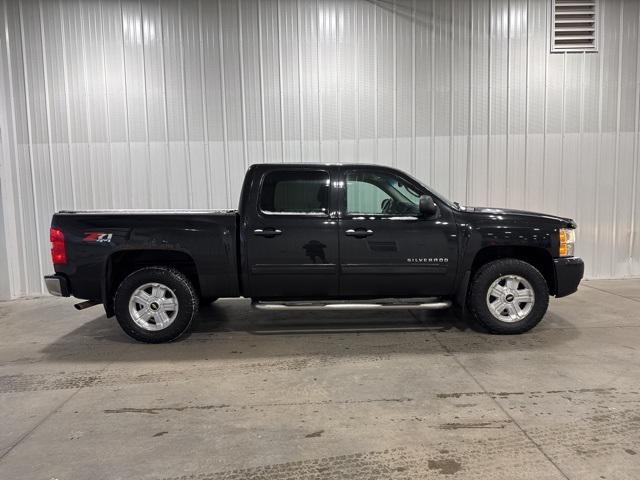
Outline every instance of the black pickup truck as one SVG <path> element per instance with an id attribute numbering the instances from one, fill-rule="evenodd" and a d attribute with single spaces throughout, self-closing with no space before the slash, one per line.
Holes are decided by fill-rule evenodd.
<path id="1" fill-rule="evenodd" d="M 468 310 L 493 333 L 522 333 L 539 323 L 547 310 L 549 295 L 563 297 L 576 291 L 585 269 L 582 260 L 574 256 L 575 222 L 566 218 L 515 210 L 466 207 L 450 201 L 402 171 L 377 165 L 262 164 L 251 166 L 245 177 L 238 211 L 151 210 L 61 211 L 53 216 L 50 234 L 55 274 L 44 278 L 50 294 L 84 299 L 77 309 L 103 303 L 108 318 L 115 315 L 124 331 L 137 340 L 148 342 L 172 341 L 188 330 L 199 306 L 223 297 L 249 297 L 256 308 L 267 310 L 440 309 L 456 305 L 461 313 Z"/>

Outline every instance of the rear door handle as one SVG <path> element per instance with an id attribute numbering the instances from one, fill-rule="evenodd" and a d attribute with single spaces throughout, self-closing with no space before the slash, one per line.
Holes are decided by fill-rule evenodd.
<path id="1" fill-rule="evenodd" d="M 277 236 L 282 234 L 282 230 L 278 229 L 268 228 L 270 229 L 256 229 L 252 232 L 256 235 L 266 237 L 272 237 Z"/>
<path id="2" fill-rule="evenodd" d="M 351 236 L 359 238 L 362 238 L 370 236 L 374 234 L 373 230 L 367 229 L 349 229 L 345 231 L 346 236 Z"/>

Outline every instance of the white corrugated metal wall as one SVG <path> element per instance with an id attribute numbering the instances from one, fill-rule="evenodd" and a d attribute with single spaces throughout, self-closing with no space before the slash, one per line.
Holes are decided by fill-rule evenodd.
<path id="1" fill-rule="evenodd" d="M 640 69 L 639 29 L 640 3 L 636 0 L 600 0 L 599 53 L 549 54 L 551 0 L 374 0 L 328 1 L 284 0 L 1 1 L 0 127 L 2 131 L 2 196 L 11 292 L 14 296 L 42 292 L 41 275 L 50 271 L 47 227 L 54 210 L 80 208 L 235 207 L 243 173 L 252 162 L 376 162 L 408 170 L 460 203 L 525 208 L 575 217 L 580 225 L 578 247 L 590 277 L 620 277 L 640 274 L 638 139 Z"/>

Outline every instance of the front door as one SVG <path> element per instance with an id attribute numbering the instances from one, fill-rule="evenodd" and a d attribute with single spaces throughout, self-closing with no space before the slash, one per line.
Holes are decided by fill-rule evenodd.
<path id="1" fill-rule="evenodd" d="M 267 298 L 304 299 L 334 297 L 338 295 L 338 254 L 337 220 L 330 215 L 330 169 L 300 167 L 295 169 L 269 170 L 261 177 L 256 211 L 248 215 L 245 230 L 247 246 L 250 296 L 254 298 Z"/>
<path id="2" fill-rule="evenodd" d="M 443 295 L 451 293 L 456 273 L 457 230 L 450 208 L 435 198 L 439 212 L 431 218 L 424 218 L 419 211 L 419 196 L 430 192 L 413 179 L 389 168 L 364 166 L 345 168 L 341 184 L 344 188 L 342 212 L 339 226 L 341 269 L 341 297 L 398 297 Z"/>

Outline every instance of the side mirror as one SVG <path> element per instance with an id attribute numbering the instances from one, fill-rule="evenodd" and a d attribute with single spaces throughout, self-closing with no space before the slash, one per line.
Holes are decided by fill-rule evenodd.
<path id="1" fill-rule="evenodd" d="M 419 199 L 419 209 L 421 214 L 428 218 L 433 216 L 438 212 L 437 206 L 431 196 L 425 195 L 421 195 Z"/>

